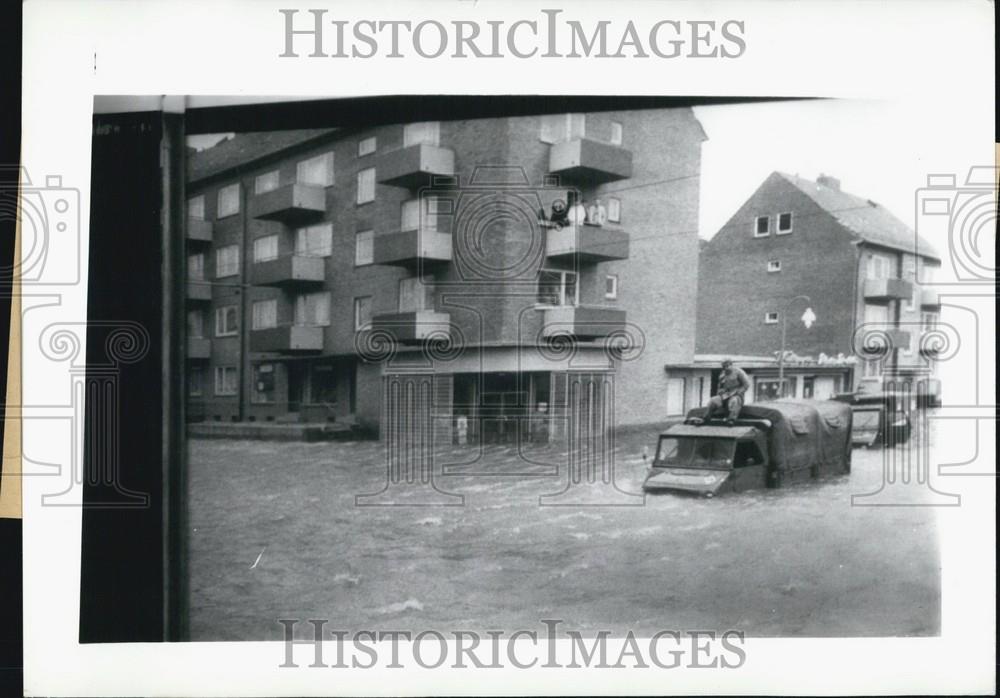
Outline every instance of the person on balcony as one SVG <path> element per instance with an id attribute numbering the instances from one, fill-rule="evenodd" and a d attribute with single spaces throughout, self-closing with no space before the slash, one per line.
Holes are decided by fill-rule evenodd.
<path id="1" fill-rule="evenodd" d="M 595 199 L 594 203 L 588 208 L 587 215 L 589 225 L 598 226 L 603 226 L 607 220 L 607 211 L 600 199 Z"/>
<path id="2" fill-rule="evenodd" d="M 567 210 L 566 203 L 560 199 L 556 199 L 552 204 L 551 211 L 551 216 L 549 219 L 550 224 L 557 228 L 565 227 L 568 223 L 567 218 Z"/>
<path id="3" fill-rule="evenodd" d="M 732 359 L 724 359 L 722 363 L 722 373 L 719 380 L 718 393 L 709 400 L 706 419 L 710 419 L 717 414 L 726 415 L 727 424 L 732 425 L 739 416 L 743 403 L 745 393 L 750 387 L 750 382 L 746 373 L 741 369 L 733 365 Z"/>

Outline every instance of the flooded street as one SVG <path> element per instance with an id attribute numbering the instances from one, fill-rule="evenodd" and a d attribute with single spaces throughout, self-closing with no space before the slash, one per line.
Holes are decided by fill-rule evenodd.
<path id="1" fill-rule="evenodd" d="M 378 492 L 386 485 L 386 466 L 378 442 L 296 443 L 190 440 L 190 523 L 191 635 L 193 640 L 281 640 L 280 618 L 325 618 L 330 629 L 472 630 L 538 628 L 542 619 L 559 619 L 570 629 L 652 634 L 661 629 L 737 629 L 751 636 L 867 636 L 933 635 L 939 633 L 940 571 L 933 507 L 851 507 L 851 495 L 877 491 L 882 480 L 882 451 L 855 449 L 852 474 L 783 489 L 754 491 L 708 499 L 666 494 L 649 496 L 638 506 L 539 506 L 539 496 L 557 493 L 567 485 L 565 477 L 551 474 L 558 452 L 538 452 L 528 461 L 513 448 L 490 446 L 465 472 L 436 478 L 439 489 L 465 497 L 463 506 L 355 506 L 355 495 Z M 645 471 L 641 448 L 654 445 L 654 431 L 620 437 L 616 451 L 616 480 L 620 489 L 639 494 Z M 474 459 L 465 451 L 450 454 L 454 461 Z"/>

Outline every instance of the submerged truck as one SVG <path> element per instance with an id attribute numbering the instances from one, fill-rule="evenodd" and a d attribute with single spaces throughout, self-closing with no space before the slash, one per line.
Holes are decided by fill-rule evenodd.
<path id="1" fill-rule="evenodd" d="M 745 405 L 734 422 L 706 418 L 707 408 L 697 408 L 690 411 L 683 423 L 675 424 L 660 434 L 655 454 L 644 483 L 645 491 L 673 490 L 710 496 L 756 488 L 775 487 L 828 475 L 850 473 L 852 414 L 850 406 L 841 402 L 783 399 L 761 404 Z"/>

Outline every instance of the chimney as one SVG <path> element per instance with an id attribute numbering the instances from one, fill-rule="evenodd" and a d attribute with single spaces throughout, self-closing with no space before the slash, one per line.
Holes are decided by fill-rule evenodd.
<path id="1" fill-rule="evenodd" d="M 820 174 L 817 179 L 818 184 L 836 191 L 840 191 L 840 180 L 834 177 L 822 174 Z"/>

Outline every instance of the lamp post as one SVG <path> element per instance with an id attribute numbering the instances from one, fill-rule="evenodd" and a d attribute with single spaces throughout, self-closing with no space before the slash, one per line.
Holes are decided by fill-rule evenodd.
<path id="1" fill-rule="evenodd" d="M 781 314 L 781 347 L 778 359 L 779 375 L 779 386 L 780 396 L 784 397 L 785 390 L 784 385 L 784 364 L 786 348 L 786 340 L 787 316 L 789 308 L 798 300 L 804 300 L 807 304 L 811 302 L 811 298 L 807 295 L 798 295 L 787 302 Z M 807 306 L 801 318 L 801 319 L 808 330 L 816 319 L 816 317 L 811 307 Z"/>

